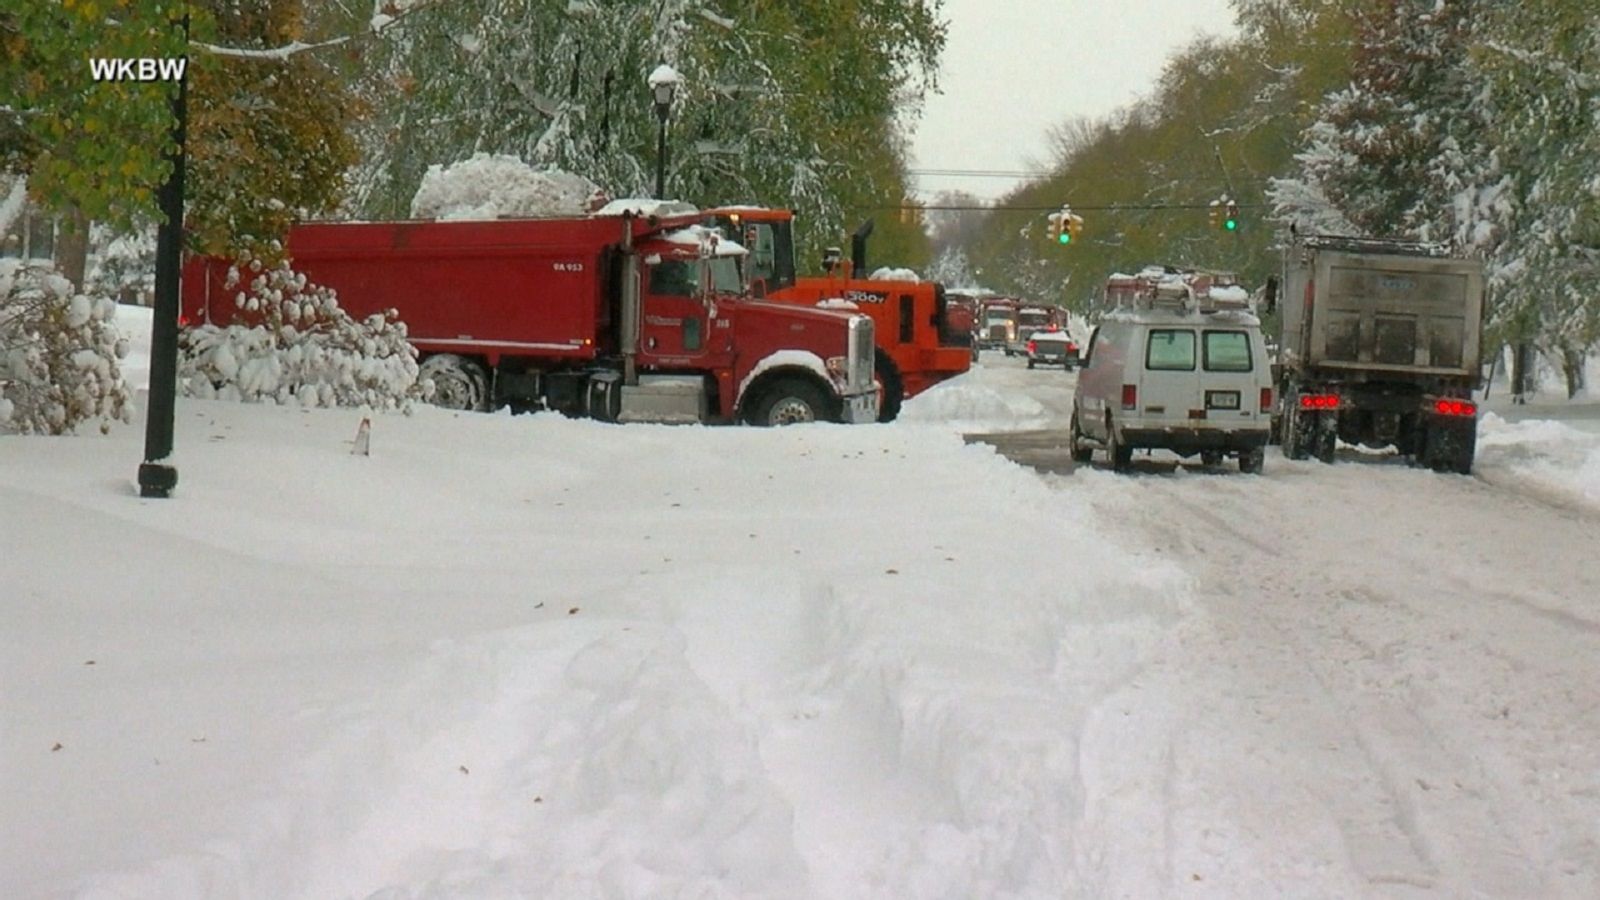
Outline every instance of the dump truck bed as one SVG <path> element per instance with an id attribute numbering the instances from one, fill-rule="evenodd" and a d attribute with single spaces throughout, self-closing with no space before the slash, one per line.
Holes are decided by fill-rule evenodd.
<path id="1" fill-rule="evenodd" d="M 1382 246 L 1376 242 L 1352 244 L 1352 249 L 1306 246 L 1291 256 L 1282 304 L 1285 363 L 1305 369 L 1364 371 L 1376 374 L 1477 378 L 1481 353 L 1481 327 L 1484 305 L 1484 279 L 1481 263 L 1418 252 L 1375 252 Z"/>

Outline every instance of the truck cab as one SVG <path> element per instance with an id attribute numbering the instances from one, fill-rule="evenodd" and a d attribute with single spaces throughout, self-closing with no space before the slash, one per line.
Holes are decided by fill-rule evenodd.
<path id="1" fill-rule="evenodd" d="M 795 271 L 793 211 L 747 206 L 727 206 L 704 211 L 702 222 L 748 248 L 746 278 L 751 295 L 759 299 L 794 306 L 848 309 L 873 319 L 876 337 L 875 371 L 881 388 L 880 421 L 894 420 L 903 402 L 938 383 L 967 371 L 972 361 L 970 325 L 963 323 L 963 311 L 949 302 L 942 285 L 938 283 L 864 278 L 865 242 L 870 223 L 857 232 L 851 261 L 835 255 L 825 262 L 826 275 L 800 278 Z"/>

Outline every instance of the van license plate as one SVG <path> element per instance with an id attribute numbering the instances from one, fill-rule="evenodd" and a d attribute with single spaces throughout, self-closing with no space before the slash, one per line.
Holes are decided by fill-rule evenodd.
<path id="1" fill-rule="evenodd" d="M 1210 409 L 1218 409 L 1237 410 L 1240 405 L 1240 393 L 1236 391 L 1206 391 L 1206 406 Z"/>

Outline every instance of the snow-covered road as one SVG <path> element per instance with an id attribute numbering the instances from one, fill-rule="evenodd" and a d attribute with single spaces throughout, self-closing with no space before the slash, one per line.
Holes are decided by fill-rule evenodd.
<path id="1" fill-rule="evenodd" d="M 1181 475 L 1117 479 L 1094 471 L 1093 509 L 1126 541 L 1150 545 L 1195 574 L 1195 606 L 1150 655 L 1136 680 L 1101 703 L 1083 738 L 1090 758 L 1117 762 L 1091 778 L 1103 792 L 1089 803 L 1088 821 L 1147 822 L 1146 841 L 1107 848 L 1129 864 L 1111 867 L 1107 894 L 1144 896 L 1173 891 L 1184 878 L 1202 879 L 1221 896 L 1267 896 L 1301 884 L 1310 895 L 1361 896 L 1414 886 L 1437 896 L 1593 897 L 1600 890 L 1600 577 L 1595 562 L 1600 516 L 1530 500 L 1480 482 L 1381 464 L 1323 465 L 1274 459 L 1273 478 Z M 1131 864 L 1141 858 L 1165 861 L 1156 873 Z"/>
<path id="2" fill-rule="evenodd" d="M 1600 438 L 1550 422 L 1486 420 L 1479 479 L 1439 475 L 1352 453 L 1334 467 L 1270 456 L 1265 477 L 1148 461 L 1122 477 L 1097 464 L 1041 473 L 962 440 L 961 432 L 1059 428 L 1073 376 L 1000 358 L 914 401 L 895 425 L 768 430 L 614 426 L 549 417 L 461 416 L 430 409 L 375 419 L 370 459 L 347 453 L 359 413 L 185 401 L 178 407 L 179 491 L 172 501 L 138 501 L 130 488 L 142 430 L 117 428 L 110 437 L 0 439 L 0 797 L 0 897 L 162 897 L 955 898 L 1535 896 L 1600 896 L 1600 588 L 1595 571 Z"/>

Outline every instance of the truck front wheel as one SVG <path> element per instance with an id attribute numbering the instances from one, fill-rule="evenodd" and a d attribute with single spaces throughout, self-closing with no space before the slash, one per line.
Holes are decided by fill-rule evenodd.
<path id="1" fill-rule="evenodd" d="M 809 382 L 796 378 L 782 378 L 766 388 L 755 403 L 746 419 L 750 424 L 762 426 L 777 426 L 829 420 L 836 417 L 832 414 L 833 405 L 820 388 Z"/>
<path id="2" fill-rule="evenodd" d="M 444 408 L 465 411 L 482 411 L 488 408 L 488 376 L 483 367 L 475 361 L 455 354 L 436 354 L 423 361 L 418 370 L 418 379 L 430 379 L 435 386 L 430 403 Z"/>
<path id="3" fill-rule="evenodd" d="M 894 420 L 901 410 L 905 395 L 903 378 L 895 362 L 880 348 L 876 348 L 874 364 L 876 374 L 881 386 L 878 422 L 889 422 Z"/>

